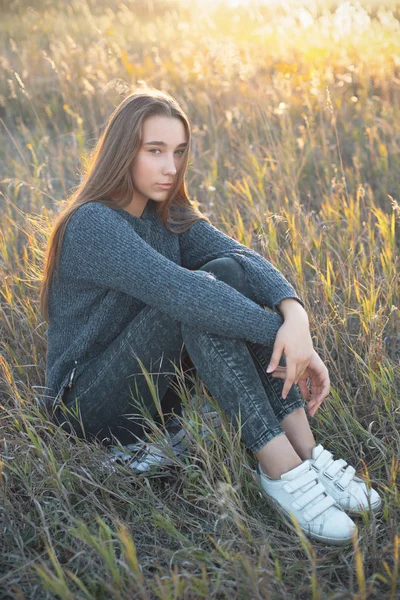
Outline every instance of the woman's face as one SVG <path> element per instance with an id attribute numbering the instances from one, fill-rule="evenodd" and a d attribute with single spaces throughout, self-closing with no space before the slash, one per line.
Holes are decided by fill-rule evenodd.
<path id="1" fill-rule="evenodd" d="M 161 116 L 153 116 L 146 119 L 143 124 L 143 140 L 132 166 L 132 175 L 136 191 L 131 202 L 137 206 L 144 206 L 149 198 L 162 202 L 168 195 L 170 189 L 161 187 L 160 184 L 172 184 L 180 167 L 187 142 L 185 128 L 181 119 Z"/>

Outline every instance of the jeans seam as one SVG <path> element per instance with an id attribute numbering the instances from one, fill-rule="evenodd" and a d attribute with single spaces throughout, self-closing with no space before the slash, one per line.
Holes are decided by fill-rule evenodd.
<path id="1" fill-rule="evenodd" d="M 269 427 L 263 416 L 259 411 L 256 405 L 253 403 L 251 395 L 247 390 L 246 386 L 238 376 L 236 372 L 229 364 L 224 355 L 221 351 L 218 345 L 215 341 L 212 336 L 209 336 L 212 344 L 217 350 L 220 355 L 228 366 L 233 372 L 236 378 L 240 383 L 245 391 L 248 397 L 250 397 L 253 406 L 259 417 L 265 426 L 268 430 L 268 434 L 272 431 L 279 430 L 280 427 L 273 430 Z M 242 427 L 244 425 L 242 422 Z"/>

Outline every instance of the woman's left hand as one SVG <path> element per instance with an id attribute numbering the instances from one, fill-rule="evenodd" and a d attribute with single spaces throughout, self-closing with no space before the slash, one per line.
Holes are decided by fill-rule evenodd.
<path id="1" fill-rule="evenodd" d="M 306 370 L 310 362 L 313 355 L 313 344 L 309 328 L 307 313 L 303 310 L 286 315 L 283 323 L 276 336 L 273 351 L 267 373 L 271 373 L 277 369 L 283 352 L 286 359 L 285 382 L 282 393 L 282 398 L 285 399 L 293 384 L 297 384 L 300 378 Z"/>
<path id="2" fill-rule="evenodd" d="M 310 416 L 314 416 L 316 412 L 329 393 L 330 389 L 330 381 L 328 369 L 314 349 L 312 358 L 305 372 L 300 378 L 298 383 L 303 400 L 309 401 L 307 405 L 309 410 Z M 286 379 L 286 367 L 278 366 L 276 370 L 272 374 L 273 378 Z M 310 380 L 311 390 L 311 400 L 310 397 L 310 392 L 307 381 Z"/>

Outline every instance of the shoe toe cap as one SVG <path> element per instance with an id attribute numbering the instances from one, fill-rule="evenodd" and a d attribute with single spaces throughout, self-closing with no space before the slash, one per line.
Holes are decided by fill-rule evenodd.
<path id="1" fill-rule="evenodd" d="M 335 515 L 331 515 L 329 519 L 321 519 L 318 534 L 320 538 L 333 543 L 337 543 L 350 542 L 355 531 L 357 531 L 357 526 L 351 518 L 343 511 L 338 508 Z"/>
<path id="2" fill-rule="evenodd" d="M 382 503 L 382 501 L 380 496 L 376 490 L 372 489 L 370 491 L 370 498 L 371 508 L 375 509 L 375 510 L 381 507 Z"/>
<path id="3" fill-rule="evenodd" d="M 348 508 L 351 510 L 357 511 L 368 510 L 370 506 L 374 510 L 379 509 L 382 503 L 381 498 L 376 490 L 372 489 L 368 489 L 365 483 L 362 484 L 362 489 L 359 487 L 351 493 L 349 495 L 348 504 Z"/>

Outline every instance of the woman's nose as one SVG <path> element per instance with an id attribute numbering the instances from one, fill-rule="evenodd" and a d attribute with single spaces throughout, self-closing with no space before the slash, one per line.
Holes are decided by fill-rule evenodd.
<path id="1" fill-rule="evenodd" d="M 164 172 L 168 174 L 176 174 L 177 171 L 175 163 L 175 160 L 173 156 L 167 156 L 164 165 Z"/>

